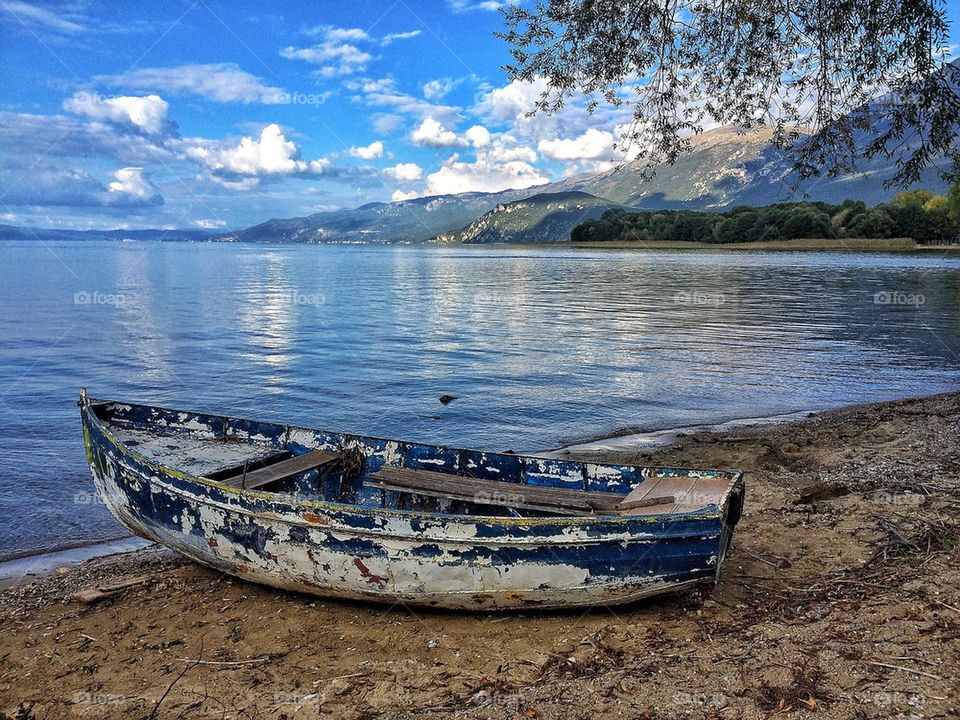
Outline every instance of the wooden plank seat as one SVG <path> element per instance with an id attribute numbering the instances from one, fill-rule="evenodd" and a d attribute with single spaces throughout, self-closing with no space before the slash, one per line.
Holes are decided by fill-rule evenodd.
<path id="1" fill-rule="evenodd" d="M 624 495 L 616 493 L 593 492 L 507 483 L 419 469 L 385 466 L 378 471 L 370 474 L 364 482 L 365 486 L 385 490 L 466 501 L 484 505 L 533 510 L 565 515 L 615 514 Z"/>
<path id="2" fill-rule="evenodd" d="M 281 461 L 244 473 L 242 466 L 237 474 L 218 480 L 230 486 L 245 489 L 255 489 L 276 481 L 291 477 L 311 470 L 330 467 L 337 463 L 342 457 L 340 453 L 320 450 L 312 450 L 304 454 L 297 455 Z"/>
<path id="3" fill-rule="evenodd" d="M 726 478 L 709 477 L 671 476 L 669 477 L 653 478 L 640 484 L 629 493 L 620 505 L 621 511 L 632 514 L 658 514 L 696 511 L 713 504 L 719 504 L 723 499 L 732 481 Z"/>

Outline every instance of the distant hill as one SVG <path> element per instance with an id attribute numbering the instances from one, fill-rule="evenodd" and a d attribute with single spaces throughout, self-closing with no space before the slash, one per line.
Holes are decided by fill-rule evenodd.
<path id="1" fill-rule="evenodd" d="M 167 241 L 200 241 L 209 239 L 212 235 L 211 231 L 202 230 L 182 229 L 98 230 L 78 230 L 31 228 L 0 224 L 0 239 L 17 239 L 31 241 L 81 240 L 102 239 L 106 240 Z"/>
<path id="2" fill-rule="evenodd" d="M 275 243 L 292 242 L 335 242 L 346 243 L 369 242 L 424 242 L 461 228 L 499 204 L 523 198 L 531 193 L 526 190 L 508 190 L 496 193 L 471 193 L 427 197 L 395 202 L 374 202 L 355 208 L 318 213 L 303 218 L 275 219 L 238 231 L 219 235 L 216 239 Z"/>
<path id="3" fill-rule="evenodd" d="M 485 243 L 537 243 L 560 242 L 569 240 L 571 229 L 585 220 L 597 218 L 610 209 L 625 207 L 582 191 L 567 191 L 552 193 L 539 193 L 523 200 L 500 204 L 457 232 L 441 235 L 436 239 L 440 242 L 480 244 Z"/>

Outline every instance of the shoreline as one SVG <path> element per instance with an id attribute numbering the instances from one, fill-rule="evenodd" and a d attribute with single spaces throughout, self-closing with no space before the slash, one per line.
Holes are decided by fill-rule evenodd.
<path id="1" fill-rule="evenodd" d="M 822 411 L 802 410 L 766 416 L 754 416 L 724 420 L 716 423 L 696 424 L 649 430 L 626 428 L 587 436 L 546 449 L 525 451 L 526 454 L 558 458 L 581 452 L 638 450 L 655 448 L 670 444 L 687 434 L 702 432 L 719 432 L 749 425 L 776 425 L 800 419 Z M 92 540 L 49 549 L 37 553 L 27 552 L 0 559 L 0 591 L 49 575 L 60 567 L 74 567 L 90 559 L 117 554 L 116 546 L 133 546 L 139 543 L 152 544 L 129 534 L 101 540 Z M 26 577 L 26 573 L 20 570 L 25 567 L 31 567 L 31 579 L 11 582 L 9 578 L 18 573 Z M 141 548 L 132 547 L 127 553 Z M 125 529 L 118 525 L 118 532 Z"/>
<path id="2" fill-rule="evenodd" d="M 46 577 L 65 568 L 74 568 L 88 561 L 137 551 L 155 543 L 131 535 L 104 541 L 96 541 L 41 553 L 24 555 L 6 560 L 0 562 L 0 591 L 18 587 Z"/>
<path id="3" fill-rule="evenodd" d="M 647 430 L 629 427 L 574 439 L 554 447 L 523 452 L 532 455 L 559 458 L 582 454 L 615 453 L 650 451 L 679 442 L 686 436 L 702 433 L 722 433 L 746 427 L 778 426 L 828 413 L 848 410 L 885 403 L 934 398 L 951 394 L 941 393 L 934 395 L 909 397 L 870 403 L 860 403 L 819 410 L 811 409 L 757 416 L 737 417 L 712 423 L 695 424 Z M 34 576 L 29 582 L 52 573 L 57 567 L 74 567 L 88 560 L 125 552 L 134 552 L 141 548 L 133 547 L 139 543 L 144 545 L 154 544 L 130 534 L 102 540 L 93 540 L 35 553 L 25 553 L 0 560 L 0 591 L 19 585 L 23 582 L 10 582 L 8 577 L 18 572 L 18 568 L 35 565 L 46 570 L 33 570 Z M 130 550 L 115 550 L 115 546 L 131 546 Z M 118 525 L 119 532 L 125 530 Z"/>
<path id="4" fill-rule="evenodd" d="M 847 239 L 833 238 L 831 239 L 798 239 L 792 240 L 734 243 L 713 243 L 698 241 L 652 241 L 646 242 L 634 241 L 567 242 L 563 245 L 580 249 L 643 250 L 667 249 L 672 250 L 719 250 L 798 251 L 830 251 L 923 253 L 940 250 L 948 253 L 960 251 L 960 245 L 921 245 L 908 238 L 877 239 L 853 238 Z"/>
<path id="5" fill-rule="evenodd" d="M 344 602 L 273 590 L 196 565 L 155 546 L 86 563 L 0 593 L 0 628 L 6 643 L 0 658 L 0 710 L 14 717 L 21 706 L 32 720 L 213 717 L 362 718 L 458 718 L 711 717 L 761 720 L 789 712 L 836 720 L 900 716 L 947 717 L 958 710 L 955 678 L 960 662 L 960 465 L 960 391 L 824 411 L 791 422 L 688 431 L 657 447 L 577 448 L 570 456 L 585 461 L 694 467 L 740 467 L 746 472 L 747 503 L 718 583 L 626 606 L 589 612 L 451 613 Z M 88 606 L 73 599 L 78 591 L 125 581 L 129 584 L 118 594 Z"/>

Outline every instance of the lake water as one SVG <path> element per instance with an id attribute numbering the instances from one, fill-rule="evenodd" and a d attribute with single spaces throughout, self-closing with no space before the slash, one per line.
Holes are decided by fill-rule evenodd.
<path id="1" fill-rule="evenodd" d="M 534 450 L 626 429 L 653 429 L 775 414 L 949 390 L 960 386 L 960 258 L 853 253 L 623 252 L 553 249 L 315 246 L 79 242 L 0 242 L 0 557 L 123 535 L 122 530 L 91 497 L 75 400 L 82 384 L 92 395 L 423 441 L 500 450 Z M 437 400 L 444 393 L 459 397 L 446 407 Z"/>

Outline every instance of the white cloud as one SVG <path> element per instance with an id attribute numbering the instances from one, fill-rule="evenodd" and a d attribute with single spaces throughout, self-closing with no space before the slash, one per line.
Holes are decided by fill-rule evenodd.
<path id="1" fill-rule="evenodd" d="M 213 63 L 165 67 L 140 68 L 117 75 L 99 76 L 93 79 L 115 86 L 148 91 L 157 91 L 172 94 L 193 94 L 216 102 L 227 103 L 231 102 L 276 104 L 285 102 L 288 95 L 283 89 L 265 84 L 262 79 L 241 69 L 235 63 Z"/>
<path id="2" fill-rule="evenodd" d="M 428 100 L 438 100 L 442 99 L 452 91 L 461 81 L 450 78 L 440 78 L 426 82 L 423 86 L 423 96 Z"/>
<path id="3" fill-rule="evenodd" d="M 113 97 L 104 97 L 85 92 L 79 92 L 65 101 L 63 106 L 66 110 L 95 119 L 133 128 L 150 135 L 156 135 L 169 131 L 170 125 L 167 120 L 168 103 L 155 94 L 142 97 L 125 96 Z"/>
<path id="4" fill-rule="evenodd" d="M 298 59 L 321 66 L 317 72 L 320 76 L 329 78 L 346 76 L 365 71 L 369 63 L 374 59 L 371 54 L 361 49 L 353 43 L 370 39 L 366 32 L 357 28 L 340 28 L 329 26 L 319 26 L 308 33 L 323 38 L 320 43 L 310 47 L 299 48 L 291 46 L 281 49 L 280 56 L 290 59 Z"/>
<path id="5" fill-rule="evenodd" d="M 114 174 L 115 180 L 108 185 L 108 193 L 116 193 L 120 196 L 125 196 L 131 200 L 144 201 L 148 203 L 160 196 L 159 190 L 145 177 L 143 168 L 135 167 L 129 167 L 118 170 Z"/>
<path id="6" fill-rule="evenodd" d="M 416 37 L 422 34 L 422 30 L 412 30 L 412 31 L 393 33 L 385 35 L 381 40 L 381 45 L 387 46 L 398 40 L 408 39 Z"/>
<path id="7" fill-rule="evenodd" d="M 384 157 L 384 145 L 382 141 L 375 141 L 366 146 L 362 146 L 352 147 L 347 150 L 347 154 L 353 157 L 365 160 L 372 160 Z"/>
<path id="8" fill-rule="evenodd" d="M 381 134 L 391 134 L 403 125 L 403 117 L 399 115 L 388 113 L 375 113 L 371 118 L 371 124 L 375 131 Z"/>
<path id="9" fill-rule="evenodd" d="M 412 133 L 411 138 L 414 143 L 427 147 L 461 147 L 467 145 L 466 140 L 459 137 L 453 132 L 444 128 L 442 124 L 431 116 L 427 116 L 422 122 Z"/>
<path id="10" fill-rule="evenodd" d="M 392 167 L 383 170 L 383 175 L 393 180 L 400 182 L 406 182 L 420 180 L 423 176 L 423 171 L 421 167 L 415 163 L 400 163 Z"/>
<path id="11" fill-rule="evenodd" d="M 337 41 L 361 41 L 368 40 L 369 36 L 367 32 L 359 28 L 342 28 L 330 25 L 321 25 L 313 28 L 305 33 L 309 36 L 314 37 L 321 36 L 328 40 Z"/>
<path id="12" fill-rule="evenodd" d="M 536 162 L 537 158 L 536 152 L 528 147 L 512 144 L 512 138 L 509 138 L 509 145 L 506 139 L 500 139 L 494 142 L 485 153 L 488 157 L 497 162 L 507 162 L 520 161 L 530 163 Z"/>
<path id="13" fill-rule="evenodd" d="M 415 199 L 421 196 L 421 194 L 415 191 L 406 192 L 398 189 L 392 193 L 391 200 L 394 202 L 398 202 Z"/>
<path id="14" fill-rule="evenodd" d="M 47 28 L 70 34 L 80 33 L 86 30 L 83 26 L 49 10 L 22 2 L 9 0 L 3 3 L 2 9 L 13 15 L 16 19 L 25 24 L 34 24 L 43 26 Z"/>
<path id="15" fill-rule="evenodd" d="M 82 169 L 66 169 L 59 167 L 44 167 L 34 166 L 29 169 L 29 182 L 18 182 L 23 179 L 20 171 L 10 172 L 11 168 L 0 165 L 0 186 L 7 188 L 2 199 L 5 205 L 16 206 L 87 208 L 97 210 L 144 208 L 163 206 L 164 199 L 159 190 L 146 179 L 141 168 L 124 168 L 112 174 L 114 180 L 107 188 L 97 179 Z"/>
<path id="16" fill-rule="evenodd" d="M 194 225 L 203 229 L 216 229 L 227 225 L 226 221 L 221 219 L 214 219 L 202 218 L 200 219 L 194 220 Z"/>
<path id="17" fill-rule="evenodd" d="M 476 108 L 476 114 L 488 117 L 496 121 L 513 124 L 522 122 L 528 119 L 527 115 L 535 108 L 536 103 L 548 87 L 548 81 L 542 77 L 532 81 L 520 80 L 514 80 L 504 87 L 492 89 L 482 97 Z"/>
<path id="18" fill-rule="evenodd" d="M 433 103 L 398 90 L 394 79 L 388 77 L 378 79 L 350 80 L 345 83 L 345 87 L 355 93 L 351 99 L 370 107 L 383 108 L 391 111 L 383 115 L 396 115 L 397 113 L 422 119 L 430 117 L 443 124 L 455 124 L 459 117 L 459 108 L 447 105 Z M 379 129 L 378 132 L 387 132 Z"/>
<path id="19" fill-rule="evenodd" d="M 467 141 L 476 148 L 482 148 L 489 145 L 491 136 L 489 131 L 482 125 L 474 125 L 467 130 L 464 134 Z"/>
<path id="20" fill-rule="evenodd" d="M 447 0 L 447 4 L 452 11 L 456 13 L 460 13 L 479 10 L 486 11 L 498 11 L 503 3 L 493 0 Z"/>
<path id="21" fill-rule="evenodd" d="M 577 137 L 564 139 L 540 140 L 537 147 L 544 156 L 556 160 L 582 160 L 611 159 L 614 149 L 615 138 L 611 132 L 590 128 Z"/>
<path id="22" fill-rule="evenodd" d="M 259 138 L 243 137 L 237 145 L 232 147 L 221 143 L 199 142 L 187 148 L 186 155 L 211 171 L 214 178 L 224 178 L 230 183 L 244 182 L 235 176 L 257 177 L 267 175 L 324 174 L 333 170 L 331 162 L 324 158 L 307 162 L 301 159 L 299 146 L 285 137 L 278 124 L 270 124 L 263 128 Z"/>
<path id="23" fill-rule="evenodd" d="M 549 179 L 539 173 L 537 169 L 522 161 L 512 161 L 500 164 L 484 154 L 471 163 L 464 162 L 454 153 L 438 171 L 427 176 L 427 195 L 450 194 L 475 191 L 484 192 L 494 192 L 510 188 L 522 189 L 548 183 Z"/>

